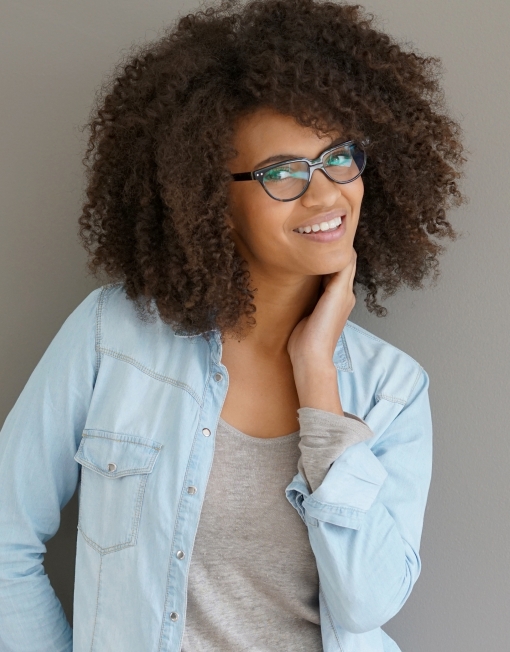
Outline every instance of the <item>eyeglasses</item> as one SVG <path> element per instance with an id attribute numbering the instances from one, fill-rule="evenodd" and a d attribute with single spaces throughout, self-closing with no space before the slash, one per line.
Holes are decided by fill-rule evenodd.
<path id="1" fill-rule="evenodd" d="M 366 154 L 363 148 L 354 141 L 347 141 L 324 151 L 319 158 L 312 160 L 305 158 L 294 159 L 281 162 L 249 172 L 232 173 L 233 181 L 258 180 L 269 196 L 278 201 L 292 201 L 303 195 L 309 186 L 313 172 L 319 168 L 335 183 L 344 184 L 352 182 L 361 175 L 366 165 Z M 368 140 L 362 142 L 362 145 L 368 144 Z"/>

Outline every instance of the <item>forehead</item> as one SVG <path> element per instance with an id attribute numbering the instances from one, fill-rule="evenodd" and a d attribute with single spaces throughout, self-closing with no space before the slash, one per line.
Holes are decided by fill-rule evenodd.
<path id="1" fill-rule="evenodd" d="M 327 134 L 319 134 L 311 128 L 300 125 L 292 116 L 279 113 L 273 109 L 263 107 L 239 118 L 235 127 L 233 144 L 238 153 L 236 159 L 250 165 L 270 156 L 287 155 L 301 157 L 315 158 L 334 140 L 342 135 L 339 130 L 334 130 Z"/>

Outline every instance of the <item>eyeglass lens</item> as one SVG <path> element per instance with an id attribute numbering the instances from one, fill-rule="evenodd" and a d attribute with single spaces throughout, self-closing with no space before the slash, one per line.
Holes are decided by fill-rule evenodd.
<path id="1" fill-rule="evenodd" d="M 277 199 L 293 199 L 300 195 L 308 183 L 309 175 L 309 164 L 305 161 L 295 161 L 297 162 L 286 163 L 271 168 L 264 174 L 263 183 L 265 188 L 271 196 Z M 365 153 L 355 144 L 341 146 L 331 151 L 324 159 L 324 168 L 327 175 L 334 181 L 342 183 L 347 183 L 357 177 L 363 169 L 365 162 Z"/>

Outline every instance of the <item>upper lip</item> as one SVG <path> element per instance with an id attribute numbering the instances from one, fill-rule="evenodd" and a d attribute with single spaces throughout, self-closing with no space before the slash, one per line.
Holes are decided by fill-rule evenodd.
<path id="1" fill-rule="evenodd" d="M 340 208 L 312 216 L 295 227 L 293 230 L 297 230 L 301 227 L 304 227 L 308 225 L 319 224 L 324 221 L 329 221 L 336 217 L 342 217 L 342 219 L 347 216 L 348 210 L 341 208 Z"/>

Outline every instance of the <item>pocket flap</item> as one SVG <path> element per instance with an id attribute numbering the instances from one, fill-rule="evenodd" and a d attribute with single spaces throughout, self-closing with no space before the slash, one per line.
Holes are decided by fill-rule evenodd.
<path id="1" fill-rule="evenodd" d="M 85 430 L 82 434 L 82 439 L 74 459 L 82 465 L 106 477 L 113 478 L 129 475 L 151 473 L 157 457 L 163 445 L 156 441 L 136 436 L 97 430 Z"/>

